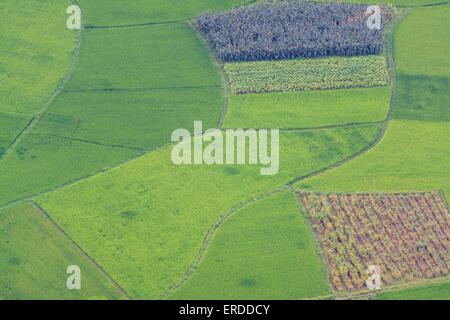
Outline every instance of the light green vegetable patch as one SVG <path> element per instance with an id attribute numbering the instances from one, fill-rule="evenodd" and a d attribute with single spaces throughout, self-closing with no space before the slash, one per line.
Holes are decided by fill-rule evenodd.
<path id="1" fill-rule="evenodd" d="M 5 299 L 11 300 L 36 299 L 124 299 L 125 297 L 101 271 L 83 255 L 81 251 L 56 228 L 36 207 L 27 202 L 0 210 L 0 300 Z M 66 274 L 67 268 L 72 265 L 80 266 L 81 276 L 81 290 L 69 290 L 65 284 L 70 274 Z"/>
<path id="2" fill-rule="evenodd" d="M 224 127 L 229 128 L 309 128 L 369 122 L 385 121 L 389 109 L 391 94 L 391 89 L 387 87 L 377 87 L 375 88 L 366 88 L 293 92 L 235 95 L 229 96 L 229 108 L 224 123 Z"/>
<path id="3" fill-rule="evenodd" d="M 264 61 L 233 63 L 226 63 L 224 67 L 225 72 L 230 82 L 231 90 L 232 94 L 290 91 L 346 88 L 383 86 L 388 83 L 388 76 L 385 56 L 362 56 L 360 57 L 336 57 L 313 59 L 308 59 L 273 61 Z"/>
<path id="4" fill-rule="evenodd" d="M 321 269 L 319 259 L 316 253 L 306 225 L 299 211 L 294 197 L 290 191 L 284 191 L 250 205 L 238 211 L 221 225 L 217 231 L 203 259 L 193 275 L 173 294 L 168 298 L 175 299 L 293 299 L 318 296 L 329 294 Z"/>

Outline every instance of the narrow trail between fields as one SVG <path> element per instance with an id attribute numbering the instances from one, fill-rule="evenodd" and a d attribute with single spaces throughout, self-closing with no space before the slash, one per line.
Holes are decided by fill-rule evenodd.
<path id="1" fill-rule="evenodd" d="M 111 281 L 114 285 L 128 300 L 132 299 L 130 295 L 98 264 L 66 233 L 64 231 L 40 206 L 35 202 L 31 200 L 30 203 L 42 214 L 44 218 L 48 220 L 58 231 L 60 233 L 72 243 L 82 254 L 88 260 L 107 278 Z"/>

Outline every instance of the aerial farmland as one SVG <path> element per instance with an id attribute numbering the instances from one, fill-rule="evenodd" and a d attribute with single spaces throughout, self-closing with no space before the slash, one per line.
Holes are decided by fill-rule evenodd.
<path id="1" fill-rule="evenodd" d="M 450 4 L 436 0 L 351 0 L 345 1 L 257 0 L 52 0 L 0 1 L 0 300 L 342 300 L 450 300 L 450 60 Z"/>

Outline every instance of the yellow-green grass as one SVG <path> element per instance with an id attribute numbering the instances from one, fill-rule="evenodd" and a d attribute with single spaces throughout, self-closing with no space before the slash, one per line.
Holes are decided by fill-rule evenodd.
<path id="1" fill-rule="evenodd" d="M 394 38 L 395 59 L 398 73 L 398 93 L 395 103 L 394 116 L 382 141 L 374 148 L 360 157 L 334 170 L 295 185 L 296 188 L 323 191 L 336 191 L 351 192 L 356 191 L 399 192 L 443 189 L 448 200 L 450 196 L 450 163 L 449 159 L 450 149 L 448 142 L 450 138 L 448 95 L 449 62 L 446 53 L 449 48 L 448 42 L 443 41 L 446 37 L 449 27 L 450 6 L 433 7 L 416 9 L 400 23 Z"/>
<path id="2" fill-rule="evenodd" d="M 174 24 L 157 25 L 145 27 L 92 30 L 85 32 L 82 49 L 71 79 L 66 86 L 67 90 L 126 89 L 170 88 L 208 86 L 220 87 L 220 80 L 208 54 L 193 30 L 187 23 L 176 23 Z"/>
<path id="3" fill-rule="evenodd" d="M 284 191 L 250 205 L 238 211 L 224 222 L 218 229 L 199 266 L 191 277 L 168 298 L 171 299 L 295 299 L 327 295 L 329 293 L 321 268 L 320 263 L 303 217 L 299 212 L 295 198 L 290 191 Z"/>
<path id="4" fill-rule="evenodd" d="M 381 293 L 377 294 L 376 298 L 380 300 L 450 300 L 450 282 L 445 282 L 443 283 L 433 284 L 422 286 L 413 287 L 404 289 L 386 292 Z"/>
<path id="5" fill-rule="evenodd" d="M 253 1 L 247 0 L 149 0 L 130 0 L 126 1 L 120 0 L 98 0 L 94 1 L 88 0 L 78 0 L 84 15 L 85 24 L 88 26 L 112 26 L 151 23 L 157 23 L 175 21 L 190 19 L 207 10 L 220 10 L 247 3 Z"/>
<path id="6" fill-rule="evenodd" d="M 335 89 L 361 87 L 387 86 L 389 78 L 387 71 L 386 58 L 382 56 L 371 55 L 369 56 L 341 57 L 330 57 L 310 59 L 302 59 L 271 61 L 260 61 L 229 63 L 224 64 L 224 70 L 230 84 L 231 93 L 235 94 L 296 91 L 307 90 Z"/>
<path id="7" fill-rule="evenodd" d="M 0 156 L 4 152 L 11 143 L 14 140 L 27 124 L 30 120 L 30 117 L 28 115 L 15 113 L 1 112 L 0 110 Z"/>
<path id="8" fill-rule="evenodd" d="M 204 128 L 216 128 L 222 108 L 222 102 L 221 88 L 194 88 L 192 89 L 168 89 L 128 92 L 124 91 L 108 92 L 82 92 L 62 94 L 38 123 L 34 132 L 42 133 L 93 141 L 105 144 L 128 146 L 149 150 L 153 147 L 169 143 L 172 131 L 178 128 L 186 128 L 192 131 L 193 121 L 202 120 Z"/>
<path id="9" fill-rule="evenodd" d="M 83 177 L 96 172 L 109 165 L 123 161 L 140 152 L 136 150 L 97 145 L 53 137 L 28 134 L 0 163 L 0 205 L 36 194 L 75 179 Z"/>
<path id="10" fill-rule="evenodd" d="M 35 114 L 49 98 L 62 78 L 68 70 L 70 65 L 77 35 L 76 31 L 67 29 L 66 24 L 67 15 L 66 10 L 70 2 L 66 0 L 44 1 L 33 0 L 23 1 L 4 0 L 0 2 L 0 111 L 9 111 Z"/>
<path id="11" fill-rule="evenodd" d="M 58 299 L 125 299 L 124 295 L 117 289 L 109 278 L 103 273 L 64 235 L 35 207 L 27 201 L 19 204 L 0 210 L 0 300 Z M 70 265 L 79 265 L 81 272 L 81 290 L 69 290 L 66 285 L 69 274 L 65 273 Z"/>
<path id="12" fill-rule="evenodd" d="M 370 122 L 380 122 L 385 120 L 389 110 L 391 91 L 391 87 L 377 87 L 373 88 L 362 88 L 335 90 L 329 90 L 294 92 L 235 95 L 230 95 L 229 100 L 229 108 L 224 123 L 224 128 L 309 128 Z"/>
<path id="13" fill-rule="evenodd" d="M 270 176 L 261 176 L 257 165 L 174 165 L 171 160 L 171 147 L 158 150 L 105 173 L 41 196 L 35 199 L 65 231 L 78 243 L 134 298 L 156 298 L 181 278 L 193 261 L 209 229 L 221 215 L 225 214 L 235 206 L 283 185 L 293 179 L 329 166 L 361 150 L 376 139 L 380 129 L 378 125 L 302 132 L 280 132 L 280 169 L 278 174 Z"/>

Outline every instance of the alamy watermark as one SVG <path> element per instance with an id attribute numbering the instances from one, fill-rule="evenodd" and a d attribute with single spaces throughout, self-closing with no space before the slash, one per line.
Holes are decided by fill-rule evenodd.
<path id="1" fill-rule="evenodd" d="M 75 265 L 71 265 L 67 267 L 66 273 L 70 275 L 66 281 L 66 285 L 69 290 L 75 290 L 73 289 L 80 290 L 81 288 L 81 270 L 79 266 Z"/>
<path id="2" fill-rule="evenodd" d="M 172 150 L 171 158 L 173 163 L 177 165 L 205 164 L 210 165 L 237 164 L 264 165 L 260 169 L 260 175 L 273 175 L 278 173 L 279 167 L 279 129 L 270 129 L 270 149 L 269 146 L 269 130 L 265 129 L 227 129 L 223 131 L 218 129 L 209 129 L 203 133 L 202 121 L 194 121 L 194 132 L 193 137 L 187 129 L 177 129 L 173 131 L 171 138 L 171 142 L 179 142 Z"/>
<path id="3" fill-rule="evenodd" d="M 366 282 L 366 285 L 369 290 L 377 290 L 381 289 L 381 272 L 380 268 L 376 265 L 370 265 L 367 270 L 367 272 L 369 276 Z"/>

